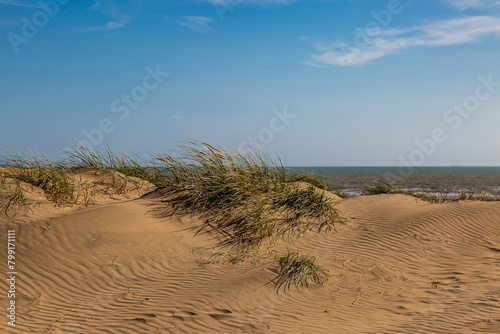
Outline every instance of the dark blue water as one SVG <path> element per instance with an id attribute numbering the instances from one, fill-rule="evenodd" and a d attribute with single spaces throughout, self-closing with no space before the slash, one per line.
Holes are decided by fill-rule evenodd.
<path id="1" fill-rule="evenodd" d="M 337 188 L 342 188 L 348 196 L 356 196 L 363 193 L 363 185 L 370 185 L 375 179 L 386 178 L 390 178 L 405 188 L 439 195 L 448 194 L 449 197 L 453 197 L 462 190 L 474 190 L 478 192 L 485 192 L 496 196 L 500 196 L 500 167 L 416 167 L 410 170 L 408 168 L 402 169 L 395 167 L 294 167 L 291 169 L 313 172 L 322 176 L 328 184 Z"/>

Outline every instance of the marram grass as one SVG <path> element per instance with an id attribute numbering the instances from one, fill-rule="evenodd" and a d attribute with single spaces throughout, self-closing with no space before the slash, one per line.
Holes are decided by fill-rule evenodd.
<path id="1" fill-rule="evenodd" d="M 25 192 L 22 187 L 19 180 L 16 182 L 15 186 L 7 185 L 6 182 L 6 178 L 3 174 L 0 178 L 0 211 L 9 216 L 10 211 L 15 208 L 24 208 L 31 209 L 31 201 L 26 197 Z"/>
<path id="2" fill-rule="evenodd" d="M 99 187 L 104 188 L 106 194 L 111 195 L 115 194 L 124 195 L 131 190 L 138 190 L 142 191 L 151 188 L 141 183 L 138 185 L 133 182 L 128 182 L 127 176 L 139 175 L 148 180 L 157 179 L 158 183 L 166 178 L 154 175 L 157 171 L 148 170 L 148 168 L 141 167 L 143 171 L 139 171 L 140 163 L 127 156 L 116 157 L 108 150 L 107 155 L 108 159 L 100 165 L 97 164 L 99 155 L 94 155 L 93 151 L 80 148 L 78 160 L 73 153 L 60 161 L 53 161 L 40 154 L 36 154 L 30 150 L 24 149 L 19 152 L 5 151 L 0 156 L 0 166 L 3 166 L 3 179 L 8 178 L 31 184 L 41 189 L 44 193 L 46 198 L 57 206 L 89 205 L 93 203 Z M 74 169 L 78 167 L 87 167 L 110 172 L 111 179 L 107 180 L 104 176 L 99 181 L 83 181 L 74 174 Z M 114 171 L 126 171 L 125 177 L 115 175 Z"/>
<path id="3" fill-rule="evenodd" d="M 109 146 L 103 153 L 78 144 L 67 156 L 66 164 L 70 166 L 79 167 L 87 167 L 99 170 L 103 170 L 107 171 L 111 170 L 119 172 L 127 176 L 136 177 L 142 179 L 151 183 L 158 187 L 166 185 L 165 172 L 158 160 L 153 157 L 149 159 L 145 159 L 135 155 L 130 155 L 123 152 L 119 154 L 112 152 Z"/>
<path id="4" fill-rule="evenodd" d="M 51 161 L 44 156 L 38 156 L 30 150 L 25 150 L 19 153 L 9 151 L 0 157 L 0 165 L 10 167 L 5 173 L 5 176 L 13 179 L 31 184 L 43 190 L 47 198 L 57 205 L 72 204 L 76 203 L 76 183 L 69 170 L 61 162 Z"/>
<path id="5" fill-rule="evenodd" d="M 308 288 L 312 284 L 323 285 L 328 280 L 329 276 L 326 270 L 323 269 L 315 263 L 315 258 L 300 254 L 299 252 L 288 252 L 278 260 L 277 276 L 274 280 L 278 292 L 280 288 L 289 289 L 292 284 L 301 289 Z"/>
<path id="6" fill-rule="evenodd" d="M 172 204 L 174 212 L 187 212 L 200 215 L 205 221 L 204 228 L 210 228 L 220 233 L 226 243 L 235 247 L 240 251 L 261 247 L 266 240 L 271 242 L 280 237 L 298 235 L 310 229 L 331 230 L 339 218 L 338 212 L 325 194 L 314 187 L 312 183 L 319 188 L 328 189 L 319 179 L 308 183 L 305 188 L 297 184 L 296 180 L 305 180 L 296 174 L 291 179 L 279 157 L 274 159 L 267 155 L 253 151 L 240 152 L 232 148 L 225 148 L 205 143 L 189 141 L 180 146 L 178 157 L 168 156 L 158 159 L 166 164 L 167 185 L 162 191 L 166 201 Z"/>
<path id="7" fill-rule="evenodd" d="M 443 203 L 452 200 L 448 196 L 448 194 L 442 197 L 432 194 L 426 194 L 422 191 L 415 191 L 407 189 L 392 180 L 386 179 L 375 179 L 371 185 L 364 185 L 364 193 L 368 195 L 385 194 L 401 194 L 415 197 L 431 203 Z M 484 192 L 478 192 L 472 189 L 467 190 L 462 190 L 455 200 L 487 201 L 498 201 L 500 198 Z"/>

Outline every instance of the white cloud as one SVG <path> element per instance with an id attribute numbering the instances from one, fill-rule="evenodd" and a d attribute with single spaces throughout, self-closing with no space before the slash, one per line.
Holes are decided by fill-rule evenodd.
<path id="1" fill-rule="evenodd" d="M 181 116 L 177 115 L 173 115 L 169 118 L 172 120 L 180 120 L 181 118 Z"/>
<path id="2" fill-rule="evenodd" d="M 89 8 L 89 9 L 94 10 L 100 9 L 98 8 L 101 7 L 102 4 L 100 0 L 95 0 L 95 3 L 90 7 Z"/>
<path id="3" fill-rule="evenodd" d="M 229 6 L 234 7 L 243 2 L 256 4 L 258 5 L 279 4 L 288 4 L 296 2 L 301 0 L 235 0 L 198 0 L 200 1 L 207 2 L 218 5 L 225 5 Z"/>
<path id="4" fill-rule="evenodd" d="M 185 26 L 200 32 L 204 32 L 209 31 L 211 30 L 210 23 L 217 22 L 213 19 L 208 17 L 198 16 L 185 16 L 186 21 L 180 22 L 177 23 L 184 26 Z"/>
<path id="5" fill-rule="evenodd" d="M 315 41 L 317 53 L 313 54 L 306 65 L 317 65 L 355 66 L 365 64 L 370 61 L 414 47 L 424 46 L 435 47 L 468 43 L 478 41 L 483 37 L 491 35 L 500 35 L 500 18 L 489 16 L 474 16 L 471 17 L 447 20 L 414 27 L 410 29 L 402 30 L 389 29 L 383 30 L 371 37 L 364 31 L 357 32 L 351 43 L 332 43 L 328 44 Z"/>
<path id="6" fill-rule="evenodd" d="M 493 7 L 498 6 L 500 6 L 500 1 L 498 0 L 446 0 L 450 5 L 462 11 L 469 9 L 484 9 Z"/>
<path id="7" fill-rule="evenodd" d="M 21 2 L 16 0 L 0 0 L 0 5 L 18 6 L 23 7 L 36 8 L 40 8 L 40 6 L 34 3 L 30 4 L 30 3 Z"/>
<path id="8" fill-rule="evenodd" d="M 98 26 L 89 27 L 81 28 L 77 28 L 76 31 L 82 33 L 98 31 L 108 31 L 122 28 L 126 27 L 127 21 L 119 22 L 110 21 L 106 23 L 106 24 Z"/>
<path id="9" fill-rule="evenodd" d="M 121 2 L 120 1 L 118 5 L 114 0 L 94 0 L 94 4 L 87 8 L 92 11 L 97 12 L 105 16 L 107 22 L 101 25 L 84 28 L 79 30 L 83 32 L 113 30 L 126 27 L 132 15 L 136 14 L 137 9 L 133 3 L 129 1 Z M 125 14 L 125 12 L 132 13 L 134 14 Z"/>
<path id="10" fill-rule="evenodd" d="M 105 26 L 105 28 L 106 30 L 110 30 L 120 28 L 124 28 L 126 26 L 126 22 L 116 22 L 110 21 Z"/>

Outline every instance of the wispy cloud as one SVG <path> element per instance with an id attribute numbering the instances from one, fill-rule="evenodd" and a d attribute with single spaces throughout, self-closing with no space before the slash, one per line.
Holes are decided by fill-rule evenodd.
<path id="1" fill-rule="evenodd" d="M 110 21 L 102 25 L 97 26 L 87 27 L 78 29 L 76 30 L 83 33 L 87 32 L 100 31 L 108 31 L 112 30 L 126 27 L 127 21 L 118 22 Z"/>
<path id="2" fill-rule="evenodd" d="M 100 9 L 98 8 L 101 7 L 102 3 L 100 0 L 95 0 L 94 4 L 90 7 L 89 8 L 89 9 L 94 10 Z"/>
<path id="3" fill-rule="evenodd" d="M 106 31 L 114 30 L 116 29 L 125 28 L 130 20 L 130 15 L 124 14 L 125 9 L 130 11 L 129 3 L 121 3 L 121 5 L 117 5 L 113 0 L 95 0 L 94 4 L 87 8 L 94 12 L 100 12 L 107 20 L 106 22 L 100 25 L 95 26 L 87 27 L 80 29 L 81 32 Z"/>
<path id="4" fill-rule="evenodd" d="M 198 16 L 185 16 L 185 21 L 179 22 L 177 23 L 179 24 L 190 28 L 195 30 L 199 32 L 206 32 L 211 30 L 212 29 L 209 24 L 215 22 L 217 22 L 213 19 L 208 17 Z"/>
<path id="5" fill-rule="evenodd" d="M 210 3 L 218 5 L 225 5 L 234 6 L 236 2 L 237 3 L 243 3 L 243 2 L 256 4 L 258 5 L 279 4 L 288 4 L 296 2 L 301 0 L 241 0 L 237 1 L 231 0 L 199 0 L 197 1 L 201 1 Z"/>
<path id="6" fill-rule="evenodd" d="M 181 120 L 181 116 L 177 115 L 173 115 L 169 117 L 171 118 L 169 119 L 174 120 Z"/>
<path id="7" fill-rule="evenodd" d="M 310 66 L 331 65 L 340 66 L 350 66 L 363 65 L 370 61 L 414 47 L 435 47 L 462 44 L 479 41 L 483 37 L 494 35 L 500 36 L 500 18 L 489 16 L 475 16 L 471 17 L 447 20 L 414 27 L 410 29 L 400 30 L 391 29 L 381 30 L 379 34 L 371 38 L 365 33 L 363 38 L 355 38 L 351 44 L 345 42 L 328 44 L 315 41 L 316 52 L 311 58 L 303 63 Z"/>
<path id="8" fill-rule="evenodd" d="M 468 9 L 483 9 L 495 7 L 500 7 L 500 1 L 498 0 L 446 0 L 450 5 L 462 11 L 464 11 Z"/>
<path id="9" fill-rule="evenodd" d="M 33 3 L 28 3 L 20 1 L 14 0 L 0 0 L 0 5 L 16 6 L 34 8 L 40 8 L 40 6 L 33 1 Z"/>

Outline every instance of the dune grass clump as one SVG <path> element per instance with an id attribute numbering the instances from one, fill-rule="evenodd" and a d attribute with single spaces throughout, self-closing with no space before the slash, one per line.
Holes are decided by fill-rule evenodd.
<path id="1" fill-rule="evenodd" d="M 111 176 L 109 180 L 104 176 L 99 181 L 83 181 L 74 174 L 74 168 L 83 167 L 90 167 L 85 163 L 78 164 L 74 158 L 56 161 L 52 161 L 42 155 L 38 155 L 28 150 L 24 150 L 19 153 L 15 153 L 8 151 L 0 156 L 0 166 L 3 166 L 3 173 L 5 177 L 31 184 L 39 188 L 43 191 L 46 198 L 57 206 L 88 205 L 95 202 L 95 197 L 99 192 L 100 186 L 104 186 L 106 194 L 111 194 L 125 195 L 131 190 L 137 190 L 146 191 L 152 188 L 145 184 L 134 182 L 129 183 L 127 177 L 116 175 L 110 170 Z"/>
<path id="2" fill-rule="evenodd" d="M 324 182 L 323 180 L 318 179 L 317 175 L 316 175 L 312 173 L 298 172 L 294 172 L 287 175 L 287 181 L 290 182 L 302 182 L 310 184 L 316 187 L 317 188 L 324 190 L 332 190 Z"/>
<path id="3" fill-rule="evenodd" d="M 459 194 L 458 200 L 480 201 L 490 202 L 493 201 L 499 201 L 500 199 L 499 197 L 485 192 L 478 192 L 473 189 L 468 189 L 470 190 L 461 190 Z"/>
<path id="4" fill-rule="evenodd" d="M 421 192 L 417 192 L 403 188 L 402 186 L 393 181 L 384 179 L 378 179 L 373 181 L 372 185 L 364 185 L 364 193 L 369 195 L 384 194 L 400 194 L 405 195 L 412 196 L 431 203 L 440 203 L 446 201 L 448 197 L 441 198 L 435 195 L 431 195 Z"/>
<path id="5" fill-rule="evenodd" d="M 225 237 L 226 244 L 233 245 L 241 245 L 243 249 L 254 247 L 258 247 L 264 239 L 271 238 L 276 234 L 278 229 L 276 223 L 267 213 L 266 205 L 267 201 L 262 197 L 248 198 L 245 202 L 235 205 L 234 209 L 222 209 L 220 208 L 209 210 L 215 214 L 207 219 L 204 228 L 209 227 L 214 228 Z"/>
<path id="6" fill-rule="evenodd" d="M 364 185 L 364 192 L 369 195 L 384 194 L 407 194 L 407 191 L 403 189 L 400 185 L 392 181 L 384 179 L 375 179 L 371 185 Z"/>
<path id="7" fill-rule="evenodd" d="M 74 148 L 72 152 L 68 154 L 68 165 L 76 167 L 87 167 L 103 171 L 110 170 L 119 172 L 127 176 L 136 177 L 149 182 L 158 187 L 165 186 L 166 184 L 165 171 L 157 161 L 156 159 L 145 159 L 125 153 L 117 154 L 113 153 L 109 147 L 103 152 L 98 151 L 79 145 Z"/>
<path id="8" fill-rule="evenodd" d="M 313 186 L 304 190 L 295 182 L 297 178 L 291 180 L 279 157 L 275 159 L 257 152 L 241 152 L 232 148 L 227 149 L 204 143 L 189 141 L 180 147 L 179 157 L 168 156 L 160 159 L 167 167 L 167 185 L 162 191 L 167 201 L 173 205 L 174 211 L 179 210 L 199 215 L 205 219 L 204 228 L 214 229 L 224 237 L 227 243 L 244 250 L 260 246 L 266 240 L 272 240 L 295 232 L 299 234 L 305 231 L 316 227 L 323 230 L 331 228 L 338 218 L 338 212 L 324 194 L 318 194 Z"/>
<path id="9" fill-rule="evenodd" d="M 323 269 L 315 263 L 315 258 L 303 255 L 297 252 L 289 252 L 280 258 L 278 263 L 277 276 L 274 281 L 278 292 L 280 288 L 289 289 L 292 284 L 301 289 L 308 288 L 313 283 L 319 285 L 323 285 L 328 280 L 329 276 L 326 270 Z"/>
<path id="10" fill-rule="evenodd" d="M 0 157 L 0 164 L 10 168 L 5 172 L 5 176 L 13 179 L 31 184 L 43 190 L 48 199 L 58 205 L 72 204 L 76 203 L 77 196 L 75 194 L 77 186 L 74 179 L 71 174 L 63 163 L 49 160 L 43 156 L 39 157 L 30 151 L 25 151 L 20 153 L 6 152 L 8 153 Z"/>
<path id="11" fill-rule="evenodd" d="M 292 187 L 285 187 L 282 191 L 278 193 L 273 203 L 276 206 L 283 209 L 286 214 L 285 220 L 287 225 L 297 227 L 304 223 L 315 222 L 321 231 L 325 229 L 330 230 L 338 217 L 338 213 L 333 209 L 332 205 L 325 197 L 324 192 L 318 192 L 311 183 L 306 188 Z"/>
<path id="12" fill-rule="evenodd" d="M 5 213 L 7 215 L 10 209 L 16 206 L 20 208 L 24 207 L 29 209 L 31 204 L 31 200 L 28 200 L 22 187 L 19 181 L 17 181 L 15 187 L 7 184 L 7 177 L 3 171 L 0 175 L 0 211 Z"/>
<path id="13" fill-rule="evenodd" d="M 343 191 L 343 187 L 339 188 L 327 185 L 325 181 L 317 175 L 313 173 L 299 172 L 288 173 L 287 178 L 289 182 L 304 182 L 312 185 L 320 189 L 329 191 L 341 198 L 347 198 L 347 194 Z"/>
<path id="14" fill-rule="evenodd" d="M 477 192 L 472 189 L 459 191 L 460 192 L 457 198 L 449 196 L 448 192 L 443 198 L 433 194 L 426 194 L 421 191 L 419 192 L 408 190 L 404 188 L 395 182 L 390 180 L 377 179 L 370 185 L 364 187 L 365 193 L 369 195 L 384 194 L 401 194 L 415 197 L 431 203 L 441 203 L 453 200 L 489 201 L 498 201 L 500 198 L 484 192 Z"/>
<path id="15" fill-rule="evenodd" d="M 31 201 L 27 198 L 23 189 L 19 181 L 16 182 L 14 189 L 5 185 L 5 178 L 2 179 L 4 180 L 0 180 L 0 211 L 1 211 L 8 215 L 9 211 L 14 207 L 22 208 L 26 208 L 30 209 Z"/>

